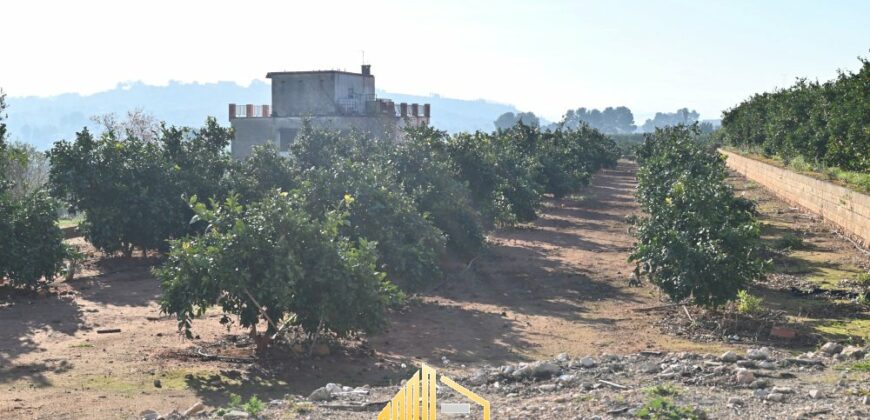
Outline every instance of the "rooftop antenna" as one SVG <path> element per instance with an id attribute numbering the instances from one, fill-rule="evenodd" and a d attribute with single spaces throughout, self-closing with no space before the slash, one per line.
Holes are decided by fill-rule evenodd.
<path id="1" fill-rule="evenodd" d="M 361 50 L 362 60 L 362 64 L 365 64 L 365 51 L 363 50 Z"/>

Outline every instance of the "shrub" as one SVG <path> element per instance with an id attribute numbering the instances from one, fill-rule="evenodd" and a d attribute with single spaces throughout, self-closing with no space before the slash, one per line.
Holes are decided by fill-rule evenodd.
<path id="1" fill-rule="evenodd" d="M 329 209 L 345 195 L 353 196 L 353 205 L 348 210 L 348 223 L 342 227 L 341 233 L 355 240 L 372 240 L 377 250 L 379 270 L 387 273 L 388 278 L 395 283 L 407 288 L 415 288 L 440 279 L 439 257 L 443 252 L 445 237 L 418 209 L 413 199 L 407 195 L 395 179 L 395 175 L 390 169 L 375 162 L 353 162 L 349 159 L 336 157 L 330 166 L 305 171 L 304 176 L 306 207 L 312 215 L 328 214 Z"/>
<path id="2" fill-rule="evenodd" d="M 737 294 L 737 308 L 738 312 L 746 314 L 755 314 L 763 311 L 763 307 L 762 305 L 763 299 L 750 294 L 745 290 L 740 290 Z"/>
<path id="3" fill-rule="evenodd" d="M 446 152 L 460 179 L 469 185 L 475 203 L 489 226 L 509 224 L 534 220 L 541 205 L 543 187 L 537 182 L 541 164 L 532 156 L 523 152 L 515 138 L 504 132 L 489 134 L 477 132 L 473 134 L 459 134 L 451 137 L 446 146 Z"/>
<path id="4" fill-rule="evenodd" d="M 482 223 L 480 214 L 474 205 L 468 186 L 459 180 L 443 151 L 446 143 L 445 134 L 428 128 L 409 131 L 406 135 L 406 142 L 398 145 L 390 155 L 390 161 L 394 164 L 398 178 L 406 193 L 414 199 L 420 211 L 427 215 L 430 221 L 446 235 L 447 247 L 464 256 L 477 255 L 485 247 L 485 229 Z"/>
<path id="5" fill-rule="evenodd" d="M 866 128 L 870 122 L 870 60 L 860 58 L 861 68 L 855 73 L 841 72 L 836 79 L 821 84 L 800 79 L 791 87 L 771 92 L 754 95 L 733 108 L 724 112 L 722 124 L 722 139 L 729 144 L 746 148 L 760 148 L 766 155 L 777 155 L 791 162 L 798 170 L 809 170 L 813 166 L 839 167 L 844 170 L 865 173 L 870 169 L 870 133 Z"/>
<path id="6" fill-rule="evenodd" d="M 13 285 L 33 288 L 44 284 L 41 280 L 49 282 L 58 274 L 62 272 L 64 267 L 63 260 L 68 256 L 68 249 L 63 243 L 63 235 L 57 224 L 58 204 L 42 190 L 25 195 L 22 199 L 13 201 L 6 197 L 0 197 L 0 278 L 7 278 Z"/>
<path id="7" fill-rule="evenodd" d="M 168 246 L 167 240 L 190 233 L 194 227 L 186 222 L 193 216 L 183 196 L 197 195 L 203 197 L 226 196 L 223 178 L 229 167 L 229 158 L 225 149 L 229 142 L 230 132 L 218 126 L 214 119 L 210 118 L 203 129 L 193 131 L 164 126 L 157 140 L 147 140 L 128 134 L 123 140 L 112 130 L 95 139 L 86 129 L 78 133 L 74 142 L 58 141 L 49 153 L 51 164 L 50 179 L 55 195 L 85 212 L 85 219 L 80 226 L 87 239 L 98 248 L 110 253 L 120 251 L 130 256 L 134 248 L 166 250 Z"/>
<path id="8" fill-rule="evenodd" d="M 0 280 L 5 279 L 15 286 L 34 288 L 45 284 L 62 271 L 63 261 L 68 252 L 63 242 L 63 235 L 57 224 L 57 212 L 58 204 L 42 188 L 20 185 L 23 179 L 13 182 L 6 171 L 21 164 L 20 158 L 25 155 L 8 146 L 5 139 L 6 127 L 4 122 L 5 97 L 0 91 Z"/>
<path id="9" fill-rule="evenodd" d="M 638 152 L 638 199 L 647 216 L 638 219 L 636 234 L 638 241 L 629 259 L 637 263 L 636 273 L 646 275 L 675 301 L 690 298 L 697 304 L 715 306 L 735 298 L 738 291 L 762 274 L 762 262 L 756 257 L 759 227 L 753 218 L 752 202 L 734 196 L 732 189 L 725 181 L 727 174 L 722 157 L 704 148 L 695 141 L 698 134 L 697 127 L 678 126 L 659 129 L 648 137 Z"/>
<path id="10" fill-rule="evenodd" d="M 277 147 L 272 142 L 267 144 L 255 146 L 250 154 L 242 161 L 234 162 L 231 175 L 228 180 L 228 189 L 238 193 L 243 202 L 251 202 L 260 200 L 271 194 L 276 188 L 285 191 L 289 191 L 300 187 L 299 179 L 289 158 L 281 155 Z"/>
<path id="11" fill-rule="evenodd" d="M 700 419 L 705 417 L 704 413 L 693 407 L 680 406 L 674 403 L 669 399 L 662 397 L 656 397 L 646 402 L 635 414 L 636 417 L 644 419 L 669 420 Z"/>
<path id="12" fill-rule="evenodd" d="M 679 388 L 678 388 L 672 384 L 660 384 L 650 387 L 649 387 L 644 390 L 647 395 L 653 397 L 666 397 L 678 395 L 680 392 Z"/>
<path id="13" fill-rule="evenodd" d="M 305 211 L 303 199 L 298 193 L 275 192 L 263 200 L 243 207 L 233 195 L 223 203 L 207 206 L 193 198 L 190 203 L 196 219 L 210 225 L 203 233 L 171 241 L 171 249 L 164 265 L 154 270 L 162 284 L 164 292 L 161 302 L 163 312 L 177 315 L 180 329 L 190 336 L 191 320 L 213 305 L 219 305 L 225 313 L 238 315 L 241 327 L 257 326 L 261 316 L 269 320 L 267 330 L 273 334 L 281 319 L 312 334 L 328 330 L 342 337 L 357 331 L 375 331 L 382 325 L 385 306 L 397 296 L 393 287 L 376 268 L 375 243 L 365 240 L 352 241 L 340 235 L 340 230 L 348 224 L 350 199 L 343 201 L 339 209 L 328 211 L 322 220 L 318 220 Z"/>

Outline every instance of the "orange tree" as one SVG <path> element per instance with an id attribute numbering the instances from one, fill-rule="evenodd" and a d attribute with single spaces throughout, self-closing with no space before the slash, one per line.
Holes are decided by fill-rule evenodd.
<path id="1" fill-rule="evenodd" d="M 63 235 L 57 224 L 58 203 L 41 188 L 31 191 L 25 188 L 16 188 L 21 194 L 13 194 L 11 181 L 7 179 L 7 171 L 13 162 L 18 165 L 27 166 L 27 154 L 20 148 L 6 144 L 6 126 L 4 122 L 5 96 L 0 91 L 0 280 L 5 279 L 14 285 L 32 288 L 43 286 L 62 270 L 64 258 L 68 255 L 68 248 L 62 243 Z"/>
<path id="2" fill-rule="evenodd" d="M 636 154 L 639 165 L 637 197 L 646 215 L 636 220 L 637 243 L 629 259 L 637 263 L 636 273 L 647 277 L 674 300 L 692 299 L 697 304 L 715 306 L 734 298 L 737 292 L 762 275 L 762 263 L 758 256 L 759 225 L 754 221 L 752 202 L 735 196 L 726 180 L 727 174 L 722 155 L 702 146 L 698 140 L 699 130 L 697 125 L 691 127 L 679 126 L 658 129 L 647 138 Z"/>
<path id="3" fill-rule="evenodd" d="M 232 195 L 222 203 L 214 202 L 207 206 L 194 197 L 190 203 L 195 219 L 209 225 L 202 233 L 174 240 L 165 263 L 154 271 L 163 286 L 162 311 L 178 316 L 179 328 L 190 337 L 191 321 L 212 305 L 220 306 L 225 313 L 237 315 L 241 326 L 251 327 L 266 319 L 268 332 L 272 333 L 285 324 L 297 326 L 312 334 L 328 331 L 344 336 L 360 331 L 374 331 L 382 325 L 385 306 L 398 296 L 394 288 L 376 268 L 377 256 L 374 243 L 364 239 L 351 240 L 339 233 L 348 223 L 348 209 L 353 207 L 353 197 L 347 196 L 336 209 L 328 211 L 323 218 L 315 218 L 304 210 L 304 200 L 298 192 L 282 192 L 275 190 L 261 200 L 245 205 L 239 204 L 237 196 Z"/>

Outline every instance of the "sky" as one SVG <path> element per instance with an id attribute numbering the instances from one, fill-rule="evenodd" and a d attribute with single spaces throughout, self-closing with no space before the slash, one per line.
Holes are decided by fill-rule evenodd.
<path id="1" fill-rule="evenodd" d="M 379 89 L 410 94 L 434 94 L 465 99 L 483 99 L 512 104 L 555 121 L 569 108 L 599 108 L 624 105 L 632 109 L 638 122 L 655 112 L 687 107 L 696 109 L 705 118 L 720 118 L 720 113 L 754 93 L 790 85 L 796 77 L 823 80 L 834 78 L 838 69 L 857 70 L 859 56 L 870 57 L 870 1 L 705 1 L 701 0 L 623 1 L 498 1 L 454 0 L 276 1 L 160 0 L 138 1 L 27 1 L 6 2 L 0 10 L 0 86 L 11 96 L 45 96 L 71 92 L 87 94 L 110 89 L 123 82 L 138 81 L 161 86 L 171 80 L 186 82 L 234 81 L 245 85 L 271 71 L 326 69 L 358 70 L 364 56 L 372 68 Z"/>

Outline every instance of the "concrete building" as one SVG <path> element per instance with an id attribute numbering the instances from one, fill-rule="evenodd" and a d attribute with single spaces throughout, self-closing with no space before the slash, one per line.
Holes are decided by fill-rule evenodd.
<path id="1" fill-rule="evenodd" d="M 395 104 L 390 99 L 377 98 L 375 94 L 375 82 L 370 65 L 363 65 L 361 73 L 338 71 L 271 72 L 266 75 L 272 82 L 272 105 L 245 105 L 229 104 L 229 120 L 236 133 L 231 145 L 233 156 L 238 159 L 246 157 L 254 146 L 270 142 L 275 143 L 282 152 L 286 152 L 305 122 L 309 122 L 314 128 L 325 128 L 345 131 L 356 130 L 370 136 L 391 138 L 401 140 L 404 127 L 428 125 L 430 118 L 430 104 Z"/>

